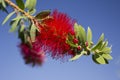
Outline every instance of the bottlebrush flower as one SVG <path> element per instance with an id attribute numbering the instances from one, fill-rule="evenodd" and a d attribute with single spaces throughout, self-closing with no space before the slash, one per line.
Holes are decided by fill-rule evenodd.
<path id="1" fill-rule="evenodd" d="M 21 51 L 24 59 L 27 65 L 28 64 L 32 64 L 33 66 L 36 65 L 42 65 L 45 60 L 45 55 L 44 51 L 40 49 L 40 45 L 36 42 L 34 42 L 33 44 L 32 42 L 32 47 L 28 46 L 28 44 L 22 43 L 21 43 L 19 47 L 21 48 Z"/>
<path id="2" fill-rule="evenodd" d="M 60 58 L 65 56 L 66 54 L 67 56 L 70 49 L 70 47 L 66 42 L 66 40 L 68 36 L 68 34 L 72 32 L 73 34 L 74 30 L 73 29 L 74 21 L 72 20 L 71 19 L 67 14 L 59 12 L 56 10 L 49 16 L 53 18 L 51 19 L 46 19 L 42 21 L 42 25 L 43 23 L 44 25 L 41 30 L 40 35 L 37 37 L 40 42 L 43 46 L 45 49 L 46 47 L 46 51 L 50 51 L 49 52 L 53 58 Z"/>

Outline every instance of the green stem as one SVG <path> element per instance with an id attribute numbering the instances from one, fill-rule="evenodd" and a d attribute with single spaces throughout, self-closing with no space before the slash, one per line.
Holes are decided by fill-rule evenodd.
<path id="1" fill-rule="evenodd" d="M 79 59 L 82 55 L 87 54 L 87 52 L 85 51 L 83 51 L 79 54 L 78 54 L 69 60 L 72 61 Z"/>

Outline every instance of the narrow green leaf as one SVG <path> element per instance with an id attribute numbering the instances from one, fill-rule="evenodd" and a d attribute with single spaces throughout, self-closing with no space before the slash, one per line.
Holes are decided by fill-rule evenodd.
<path id="1" fill-rule="evenodd" d="M 94 51 L 101 48 L 102 44 L 102 41 L 98 43 L 94 46 L 93 47 L 91 50 Z"/>
<path id="2" fill-rule="evenodd" d="M 14 21 L 20 19 L 25 19 L 25 17 L 23 16 L 18 16 L 12 19 L 12 21 Z"/>
<path id="3" fill-rule="evenodd" d="M 1 4 L 3 0 L 0 0 L 0 2 Z"/>
<path id="4" fill-rule="evenodd" d="M 68 34 L 68 38 L 67 39 L 72 42 L 73 42 L 74 36 L 70 34 Z"/>
<path id="5" fill-rule="evenodd" d="M 79 26 L 78 30 L 79 28 L 79 37 L 82 42 L 86 42 L 86 33 L 84 28 L 80 25 Z"/>
<path id="6" fill-rule="evenodd" d="M 23 36 L 23 40 L 26 44 L 28 41 L 27 37 L 28 39 L 28 34 L 26 33 L 22 34 L 25 36 Z"/>
<path id="7" fill-rule="evenodd" d="M 98 64 L 107 64 L 107 61 L 100 55 L 94 54 L 96 55 L 92 55 L 93 61 L 97 63 Z"/>
<path id="8" fill-rule="evenodd" d="M 19 8 L 21 8 L 23 11 L 25 7 L 24 4 L 23 0 L 16 0 L 16 2 Z"/>
<path id="9" fill-rule="evenodd" d="M 99 39 L 96 45 L 94 47 L 93 45 L 92 51 L 97 50 L 95 49 L 100 49 L 102 46 L 104 38 L 104 35 L 103 32 Z"/>
<path id="10" fill-rule="evenodd" d="M 76 36 L 77 39 L 79 34 L 79 29 L 78 28 L 79 26 L 76 22 L 74 25 L 74 29 Z"/>
<path id="11" fill-rule="evenodd" d="M 99 56 L 94 54 L 92 55 L 92 59 L 95 63 L 99 64 L 96 60 L 96 58 L 100 57 Z"/>
<path id="12" fill-rule="evenodd" d="M 30 36 L 33 43 L 35 41 L 36 33 L 36 27 L 33 23 L 31 26 L 30 32 Z"/>
<path id="13" fill-rule="evenodd" d="M 92 41 L 92 32 L 89 26 L 87 32 L 87 37 L 88 45 L 90 45 Z"/>
<path id="14" fill-rule="evenodd" d="M 86 34 L 85 30 L 82 26 L 77 24 L 76 22 L 74 25 L 74 29 L 76 36 L 76 37 L 80 39 L 81 40 L 79 41 L 84 43 L 86 40 Z"/>
<path id="15" fill-rule="evenodd" d="M 24 38 L 24 34 L 26 33 L 18 31 L 18 38 L 20 38 L 23 43 L 25 43 Z"/>
<path id="16" fill-rule="evenodd" d="M 3 7 L 2 3 L 0 3 L 0 10 L 1 10 L 7 13 L 8 15 L 8 10 L 7 12 L 6 8 Z"/>
<path id="17" fill-rule="evenodd" d="M 36 9 L 33 9 L 29 11 L 29 14 L 33 15 L 34 13 L 35 15 Z"/>
<path id="18" fill-rule="evenodd" d="M 103 47 L 107 47 L 108 45 L 108 41 L 105 41 L 104 45 L 103 46 Z"/>
<path id="19" fill-rule="evenodd" d="M 45 10 L 39 13 L 34 17 L 37 19 L 42 19 L 50 15 L 51 11 L 49 10 Z"/>
<path id="20" fill-rule="evenodd" d="M 36 5 L 37 1 L 38 0 L 26 0 L 25 7 L 29 9 L 30 10 L 34 9 Z"/>
<path id="21" fill-rule="evenodd" d="M 10 23 L 11 27 L 12 26 L 10 30 L 8 31 L 13 32 L 16 30 L 19 23 L 22 18 L 25 18 L 22 16 L 17 16 L 16 18 L 12 19 L 12 21 Z"/>
<path id="22" fill-rule="evenodd" d="M 102 58 L 103 57 L 108 60 L 111 60 L 112 58 L 113 57 L 109 54 L 104 54 L 106 53 L 102 54 Z"/>
<path id="23" fill-rule="evenodd" d="M 15 21 L 14 21 L 10 30 L 8 31 L 10 32 L 14 32 L 16 30 L 20 19 L 19 19 Z"/>
<path id="24" fill-rule="evenodd" d="M 20 32 L 24 31 L 25 25 L 21 25 L 23 26 L 20 26 Z"/>
<path id="25" fill-rule="evenodd" d="M 68 40 L 66 40 L 67 44 L 68 44 L 72 47 L 73 47 L 77 48 L 77 45 L 76 45 L 72 42 Z"/>
<path id="26" fill-rule="evenodd" d="M 106 64 L 106 62 L 102 56 L 98 56 L 100 57 L 96 58 L 96 61 L 101 64 Z"/>
<path id="27" fill-rule="evenodd" d="M 101 52 L 110 54 L 111 52 L 111 47 L 106 47 L 102 49 Z"/>
<path id="28" fill-rule="evenodd" d="M 6 8 L 6 4 L 4 0 L 2 0 L 2 5 L 5 9 Z"/>
<path id="29" fill-rule="evenodd" d="M 108 41 L 104 41 L 102 44 L 101 48 L 99 49 L 101 50 L 108 46 Z"/>
<path id="30" fill-rule="evenodd" d="M 2 24 L 5 24 L 9 19 L 15 12 L 16 11 L 14 11 L 10 13 L 4 20 Z"/>
<path id="31" fill-rule="evenodd" d="M 104 37 L 104 33 L 102 33 L 98 41 L 98 43 L 102 41 L 103 43 Z"/>

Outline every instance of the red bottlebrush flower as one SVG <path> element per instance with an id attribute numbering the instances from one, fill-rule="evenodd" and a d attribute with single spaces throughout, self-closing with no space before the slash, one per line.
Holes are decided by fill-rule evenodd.
<path id="1" fill-rule="evenodd" d="M 73 51 L 75 50 L 69 50 L 69 55 L 70 53 L 71 57 L 73 57 L 77 54 Z"/>
<path id="2" fill-rule="evenodd" d="M 28 44 L 22 43 L 21 43 L 19 47 L 21 48 L 21 51 L 24 59 L 27 65 L 28 64 L 32 64 L 33 66 L 36 65 L 42 65 L 45 60 L 45 54 L 43 50 L 41 50 L 39 44 L 38 45 L 35 41 L 33 44 L 32 42 L 32 47 L 28 46 Z"/>
<path id="3" fill-rule="evenodd" d="M 73 31 L 71 31 L 70 34 L 75 36 L 75 32 Z"/>
<path id="4" fill-rule="evenodd" d="M 50 16 L 53 18 L 51 19 L 46 19 L 42 21 L 42 24 L 44 24 L 44 27 L 42 27 L 40 35 L 38 36 L 38 40 L 40 41 L 44 48 L 47 48 L 46 52 L 47 51 L 51 51 L 49 52 L 53 58 L 58 58 L 65 57 L 63 56 L 67 54 L 66 53 L 70 50 L 70 46 L 66 43 L 66 39 L 67 39 L 69 33 L 74 32 L 73 28 L 74 22 L 73 20 L 64 13 L 58 12 L 56 9 Z"/>

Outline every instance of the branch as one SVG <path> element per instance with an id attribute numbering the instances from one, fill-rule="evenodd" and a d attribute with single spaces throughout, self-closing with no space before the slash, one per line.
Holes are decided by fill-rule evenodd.
<path id="1" fill-rule="evenodd" d="M 10 0 L 5 0 L 6 4 L 7 3 L 15 9 L 17 10 L 26 16 L 31 20 L 33 20 L 31 21 L 35 20 L 35 18 L 23 10 L 21 9 L 15 4 Z"/>

